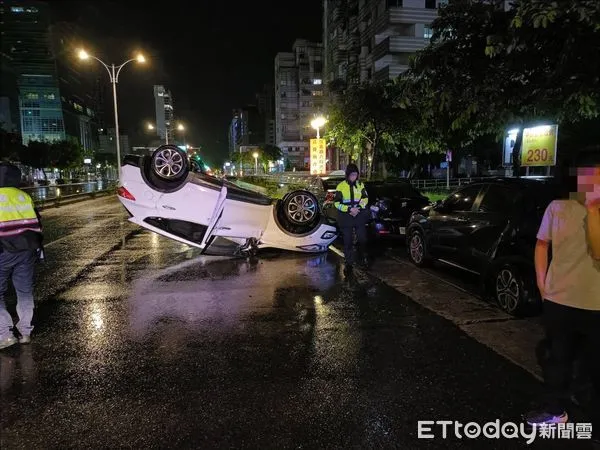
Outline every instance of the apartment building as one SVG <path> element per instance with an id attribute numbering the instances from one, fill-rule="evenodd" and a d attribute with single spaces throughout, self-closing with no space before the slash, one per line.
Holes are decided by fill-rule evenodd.
<path id="1" fill-rule="evenodd" d="M 409 58 L 427 45 L 432 33 L 431 24 L 437 16 L 438 8 L 448 2 L 443 0 L 324 0 L 323 33 L 324 46 L 325 78 L 327 83 L 339 80 L 351 84 L 363 82 L 380 82 L 396 78 L 409 68 Z"/>
<path id="2" fill-rule="evenodd" d="M 156 120 L 155 129 L 158 137 L 163 141 L 169 142 L 171 143 L 175 141 L 174 128 L 174 117 L 173 100 L 171 92 L 162 85 L 154 85 L 155 111 Z"/>
<path id="3" fill-rule="evenodd" d="M 315 136 L 315 132 L 310 125 L 312 118 L 322 112 L 324 107 L 323 60 L 323 44 L 301 39 L 294 41 L 291 52 L 282 52 L 275 55 L 275 137 L 276 145 L 282 150 L 284 157 L 293 169 L 300 170 L 307 169 L 310 161 L 309 146 L 309 139 Z"/>

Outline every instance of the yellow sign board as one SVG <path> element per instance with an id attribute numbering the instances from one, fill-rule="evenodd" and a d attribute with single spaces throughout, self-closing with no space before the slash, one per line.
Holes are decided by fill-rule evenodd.
<path id="1" fill-rule="evenodd" d="M 525 128 L 523 131 L 523 139 L 521 151 L 521 166 L 556 166 L 558 125 L 545 125 L 531 128 Z"/>
<path id="2" fill-rule="evenodd" d="M 326 173 L 326 163 L 327 159 L 326 146 L 326 139 L 310 139 L 310 171 L 311 175 L 320 175 Z"/>

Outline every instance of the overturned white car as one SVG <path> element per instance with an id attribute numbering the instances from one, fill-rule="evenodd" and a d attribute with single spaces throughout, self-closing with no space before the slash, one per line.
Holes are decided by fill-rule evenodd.
<path id="1" fill-rule="evenodd" d="M 336 228 L 326 223 L 321 213 L 317 199 L 310 191 L 298 190 L 289 193 L 281 200 L 274 200 L 267 196 L 241 188 L 234 184 L 203 173 L 199 168 L 190 162 L 186 153 L 174 145 L 163 145 L 155 150 L 151 156 L 126 155 L 121 169 L 122 181 L 118 191 L 118 197 L 130 215 L 130 221 L 154 232 L 201 249 L 205 254 L 246 256 L 253 254 L 260 248 L 274 248 L 307 253 L 323 253 L 336 238 Z"/>

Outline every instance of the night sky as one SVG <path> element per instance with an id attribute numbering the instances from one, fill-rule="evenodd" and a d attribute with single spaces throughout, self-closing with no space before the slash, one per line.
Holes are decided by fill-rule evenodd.
<path id="1" fill-rule="evenodd" d="M 322 41 L 322 0 L 282 1 L 212 1 L 208 0 L 159 2 L 113 1 L 49 1 L 59 19 L 74 21 L 84 27 L 88 35 L 88 42 L 82 42 L 94 54 L 108 63 L 119 63 L 129 58 L 136 49 L 141 49 L 151 60 L 146 68 L 129 66 L 122 72 L 118 90 L 120 125 L 129 134 L 132 145 L 144 144 L 144 124 L 154 120 L 153 84 L 163 84 L 173 92 L 175 115 L 187 125 L 186 141 L 194 146 L 201 145 L 205 148 L 208 161 L 215 165 L 225 159 L 227 152 L 227 129 L 232 109 L 255 101 L 255 94 L 261 90 L 264 84 L 273 80 L 275 54 L 280 51 L 290 51 L 294 40 L 300 38 Z M 106 121 L 112 123 L 112 114 L 110 110 Z M 81 70 L 101 70 L 89 67 Z"/>

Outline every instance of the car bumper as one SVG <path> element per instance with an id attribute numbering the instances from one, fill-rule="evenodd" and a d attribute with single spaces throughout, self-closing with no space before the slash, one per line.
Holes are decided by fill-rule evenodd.
<path id="1" fill-rule="evenodd" d="M 374 233 L 378 236 L 394 235 L 397 236 L 406 236 L 406 220 L 396 219 L 375 219 L 371 224 Z"/>

